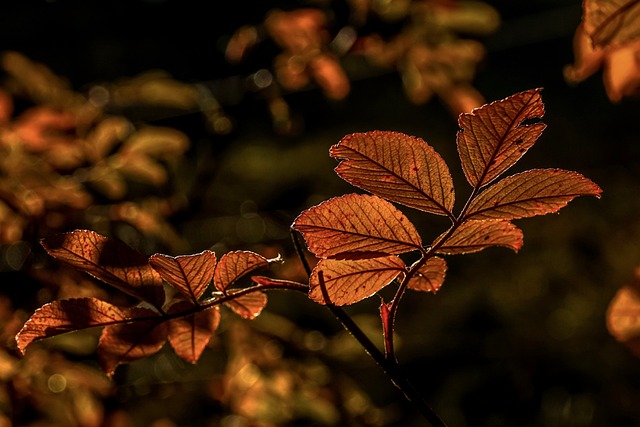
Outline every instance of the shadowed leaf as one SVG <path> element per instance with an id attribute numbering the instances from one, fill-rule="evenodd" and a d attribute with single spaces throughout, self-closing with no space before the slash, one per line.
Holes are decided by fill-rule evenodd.
<path id="1" fill-rule="evenodd" d="M 104 328 L 98 346 L 98 354 L 103 371 L 110 376 L 114 374 L 116 367 L 120 364 L 127 363 L 156 353 L 162 348 L 167 339 L 168 327 L 167 323 L 153 311 L 142 308 L 127 309 L 127 318 L 150 318 L 146 320 L 142 320 L 126 324 L 111 325 Z"/>
<path id="2" fill-rule="evenodd" d="M 599 197 L 601 190 L 597 185 L 579 173 L 556 169 L 539 169 L 532 170 L 508 177 L 488 188 L 471 203 L 468 210 L 467 217 L 477 220 L 492 219 L 509 220 L 528 217 L 556 212 L 576 197 L 586 195 L 593 195 Z"/>
<path id="3" fill-rule="evenodd" d="M 446 164 L 437 152 L 422 139 L 396 132 L 382 131 L 349 134 L 330 149 L 330 155 L 342 162 L 336 167 L 337 174 L 346 181 L 356 186 L 388 200 L 431 213 L 450 216 L 454 201 L 454 189 L 451 176 Z"/>
<path id="4" fill-rule="evenodd" d="M 279 262 L 281 258 L 272 259 L 268 259 L 256 253 L 248 251 L 235 251 L 224 254 L 221 258 L 215 270 L 214 277 L 214 284 L 217 289 L 224 292 L 229 287 L 236 281 L 243 276 L 256 269 L 269 266 L 272 262 Z"/>
<path id="5" fill-rule="evenodd" d="M 231 299 L 224 304 L 240 316 L 246 319 L 254 319 L 259 315 L 267 304 L 267 295 L 262 292 L 256 291 Z M 233 290 L 228 293 L 232 295 L 238 291 Z"/>
<path id="6" fill-rule="evenodd" d="M 157 307 L 161 307 L 164 301 L 164 292 L 161 276 L 150 266 L 146 257 L 121 242 L 108 238 L 92 231 L 82 230 L 77 230 L 72 232 L 51 236 L 42 240 L 42 245 L 51 256 L 93 276 L 107 283 L 132 296 L 148 302 Z"/>
<path id="7" fill-rule="evenodd" d="M 219 306 L 214 306 L 212 308 L 189 315 L 172 319 L 168 323 L 168 340 L 177 355 L 187 362 L 192 363 L 196 363 L 219 324 L 220 319 Z M 169 310 L 169 314 L 177 313 L 188 310 L 195 307 L 192 303 L 183 301 L 173 305 Z"/>
<path id="8" fill-rule="evenodd" d="M 86 328 L 105 326 L 117 322 L 123 321 L 126 317 L 119 308 L 100 300 L 93 298 L 80 298 L 74 299 L 55 301 L 44 305 L 33 314 L 16 336 L 16 340 L 19 350 L 24 354 L 26 347 L 36 340 Z"/>
<path id="9" fill-rule="evenodd" d="M 356 303 L 374 294 L 386 286 L 406 270 L 404 262 L 396 256 L 373 258 L 361 260 L 343 260 L 321 259 L 314 269 L 310 278 L 310 290 L 309 295 L 312 300 L 322 304 L 326 304 L 318 278 L 318 272 L 322 271 L 327 292 L 331 303 L 338 306 Z"/>
<path id="10" fill-rule="evenodd" d="M 583 4 L 584 6 L 584 15 L 583 22 L 585 30 L 591 37 L 595 46 L 604 47 L 610 45 L 620 45 L 640 37 L 640 1 L 636 0 L 585 0 Z"/>
<path id="11" fill-rule="evenodd" d="M 335 257 L 352 252 L 398 254 L 420 249 L 422 240 L 415 228 L 402 212 L 398 210 L 390 203 L 376 196 L 350 194 L 326 201 L 303 212 L 295 221 L 292 227 L 303 234 L 310 251 L 319 257 Z"/>
<path id="12" fill-rule="evenodd" d="M 416 291 L 437 292 L 443 284 L 447 270 L 447 266 L 444 259 L 437 257 L 432 257 L 425 262 L 411 278 L 408 284 L 408 288 Z"/>
<path id="13" fill-rule="evenodd" d="M 523 234 L 521 230 L 511 223 L 507 221 L 467 221 L 457 228 L 453 234 L 438 248 L 437 253 L 444 254 L 459 254 L 476 252 L 491 246 L 505 246 L 517 252 L 523 245 Z M 445 233 L 435 240 L 438 242 L 443 238 Z"/>
<path id="14" fill-rule="evenodd" d="M 457 135 L 457 145 L 464 173 L 469 183 L 474 187 L 482 187 L 492 181 L 518 161 L 535 142 L 545 128 L 545 124 L 539 123 L 526 125 L 523 121 L 541 118 L 544 114 L 544 107 L 540 94 L 541 89 L 534 89 L 516 94 L 502 100 L 485 105 L 468 113 L 460 115 L 458 122 L 461 129 Z"/>
<path id="15" fill-rule="evenodd" d="M 195 303 L 204 292 L 211 281 L 213 277 L 216 264 L 216 255 L 212 252 L 207 250 L 198 254 L 174 257 L 161 254 L 156 254 L 150 257 L 149 262 L 152 267 L 161 275 L 164 280 L 173 286 L 181 293 L 190 299 Z"/>

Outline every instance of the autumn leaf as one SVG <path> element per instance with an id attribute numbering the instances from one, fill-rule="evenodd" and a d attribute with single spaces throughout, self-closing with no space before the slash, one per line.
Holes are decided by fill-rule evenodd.
<path id="1" fill-rule="evenodd" d="M 539 119 L 544 115 L 544 107 L 540 94 L 541 89 L 533 89 L 516 94 L 502 100 L 485 105 L 470 113 L 460 114 L 458 122 L 461 129 L 457 135 L 457 145 L 464 173 L 469 183 L 475 188 L 485 186 L 517 162 L 536 141 L 546 126 L 542 123 L 526 124 L 527 121 Z"/>
<path id="2" fill-rule="evenodd" d="M 408 288 L 416 291 L 437 292 L 443 284 L 447 268 L 445 260 L 438 257 L 431 257 L 421 266 L 418 269 L 410 279 L 408 283 Z"/>
<path id="3" fill-rule="evenodd" d="M 145 319 L 130 323 L 111 325 L 104 328 L 98 344 L 98 354 L 101 367 L 106 374 L 112 377 L 117 366 L 121 364 L 130 362 L 154 354 L 160 350 L 167 340 L 168 328 L 167 322 L 155 312 L 144 308 L 132 308 L 126 313 L 128 318 L 141 318 Z"/>
<path id="4" fill-rule="evenodd" d="M 84 230 L 77 230 L 72 232 L 55 235 L 46 238 L 41 241 L 43 246 L 51 256 L 93 276 L 130 295 L 150 303 L 156 307 L 161 307 L 165 299 L 161 276 L 149 265 L 147 257 L 132 249 L 123 243 L 106 237 L 92 231 Z"/>
<path id="5" fill-rule="evenodd" d="M 422 243 L 418 232 L 405 215 L 388 202 L 376 196 L 349 194 L 326 201 L 303 212 L 294 222 L 292 227 L 303 234 L 310 251 L 320 257 L 340 257 L 359 253 L 363 255 L 398 254 L 420 249 Z"/>
<path id="6" fill-rule="evenodd" d="M 640 358 L 640 287 L 636 284 L 628 285 L 620 288 L 610 303 L 606 315 L 607 327 L 610 333 L 616 340 L 625 344 Z"/>
<path id="7" fill-rule="evenodd" d="M 374 294 L 386 286 L 407 269 L 401 259 L 395 256 L 372 258 L 357 260 L 345 260 L 321 259 L 314 269 L 310 278 L 310 290 L 309 295 L 311 299 L 321 304 L 331 303 L 338 306 L 356 303 Z M 323 271 L 324 283 L 330 301 L 325 301 L 319 281 L 319 271 Z"/>
<path id="8" fill-rule="evenodd" d="M 336 168 L 337 174 L 346 181 L 382 198 L 430 213 L 450 216 L 455 197 L 453 183 L 448 167 L 438 153 L 422 139 L 395 132 L 373 131 L 348 135 L 330 149 L 330 155 L 341 162 Z"/>
<path id="9" fill-rule="evenodd" d="M 507 221 L 475 221 L 471 220 L 464 223 L 455 230 L 452 235 L 448 237 L 442 243 L 442 240 L 447 236 L 446 232 L 436 239 L 434 245 L 439 245 L 436 253 L 445 254 L 459 254 L 476 252 L 491 246 L 503 246 L 511 249 L 517 252 L 523 246 L 523 234 L 521 230 L 511 223 Z"/>
<path id="10" fill-rule="evenodd" d="M 223 292 L 232 285 L 240 278 L 252 271 L 261 268 L 269 266 L 272 262 L 280 262 L 280 258 L 268 259 L 256 253 L 248 251 L 233 251 L 223 255 L 215 268 L 214 279 L 215 288 Z"/>
<path id="11" fill-rule="evenodd" d="M 256 318 L 266 306 L 267 302 L 267 295 L 264 293 L 259 291 L 255 291 L 247 294 L 235 297 L 225 302 L 225 305 L 231 309 L 234 312 L 243 318 L 251 320 Z M 239 292 L 241 290 L 230 290 L 229 295 Z"/>
<path id="12" fill-rule="evenodd" d="M 488 188 L 470 203 L 466 217 L 478 220 L 492 219 L 509 220 L 553 213 L 564 207 L 576 197 L 586 195 L 600 196 L 601 190 L 596 184 L 578 173 L 557 169 L 537 169 L 510 176 Z"/>
<path id="13" fill-rule="evenodd" d="M 602 47 L 612 45 L 619 45 L 633 40 L 640 36 L 640 1 L 636 0 L 585 0 L 583 4 L 584 12 L 583 21 L 585 30 L 591 37 L 595 46 Z"/>
<path id="14" fill-rule="evenodd" d="M 127 318 L 119 308 L 108 303 L 94 298 L 78 298 L 73 299 L 54 301 L 43 306 L 36 311 L 25 324 L 16 336 L 17 347 L 23 354 L 28 346 L 33 342 L 40 339 L 87 328 L 99 327 L 121 322 Z"/>
<path id="15" fill-rule="evenodd" d="M 197 304 L 197 302 L 213 279 L 214 271 L 216 264 L 216 255 L 212 252 L 207 250 L 198 254 L 174 257 L 161 254 L 156 254 L 150 257 L 149 262 L 152 267 L 159 273 L 166 282 L 173 286 L 181 293 Z"/>
<path id="16" fill-rule="evenodd" d="M 177 355 L 187 362 L 192 364 L 197 362 L 210 339 L 218 327 L 220 319 L 219 305 L 214 307 L 188 315 L 179 317 L 172 319 L 168 322 L 168 340 Z M 177 313 L 190 310 L 196 307 L 190 302 L 183 301 L 175 304 L 169 309 L 169 314 Z"/>

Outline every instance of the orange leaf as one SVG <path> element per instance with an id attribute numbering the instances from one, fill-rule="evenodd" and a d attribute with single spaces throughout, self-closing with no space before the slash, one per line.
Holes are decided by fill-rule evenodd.
<path id="1" fill-rule="evenodd" d="M 457 228 L 451 236 L 446 239 L 442 245 L 438 248 L 437 253 L 446 254 L 459 254 L 476 252 L 491 246 L 505 246 L 517 252 L 523 245 L 523 234 L 521 230 L 511 223 L 507 221 L 467 221 Z M 445 233 L 436 240 L 436 245 L 447 234 Z"/>
<path id="2" fill-rule="evenodd" d="M 279 262 L 281 258 L 268 259 L 256 253 L 248 251 L 233 251 L 222 256 L 216 267 L 214 275 L 214 283 L 217 289 L 224 292 L 227 288 L 231 286 L 241 277 L 256 269 L 269 266 L 272 262 Z"/>
<path id="3" fill-rule="evenodd" d="M 117 307 L 103 301 L 93 298 L 80 298 L 56 301 L 46 304 L 37 310 L 25 324 L 16 336 L 18 348 L 24 355 L 26 347 L 36 340 L 82 329 L 103 326 L 123 321 L 125 317 L 121 310 Z"/>
<path id="4" fill-rule="evenodd" d="M 168 340 L 177 355 L 187 362 L 192 363 L 196 363 L 219 324 L 220 318 L 219 305 L 212 308 L 189 315 L 172 319 L 168 323 Z M 189 302 L 183 301 L 173 305 L 169 311 L 170 314 L 177 313 L 188 310 L 195 306 Z"/>
<path id="5" fill-rule="evenodd" d="M 51 256 L 93 276 L 130 295 L 148 302 L 157 307 L 161 307 L 164 301 L 164 292 L 161 276 L 150 266 L 146 257 L 121 242 L 105 237 L 92 231 L 82 230 L 77 230 L 72 232 L 51 236 L 42 240 L 42 245 Z"/>
<path id="6" fill-rule="evenodd" d="M 225 305 L 240 316 L 246 319 L 255 319 L 262 311 L 267 303 L 267 295 L 262 292 L 256 291 L 232 299 L 225 302 Z M 229 294 L 233 295 L 238 290 L 232 290 Z"/>
<path id="7" fill-rule="evenodd" d="M 541 89 L 533 89 L 516 94 L 502 100 L 485 105 L 469 113 L 460 115 L 458 122 L 461 129 L 457 135 L 457 145 L 464 173 L 469 183 L 476 188 L 484 186 L 492 181 L 518 161 L 535 142 L 545 128 L 544 123 L 538 123 L 527 125 L 523 123 L 527 120 L 538 119 L 544 115 L 544 107 L 540 94 Z"/>
<path id="8" fill-rule="evenodd" d="M 154 269 L 161 275 L 164 280 L 173 286 L 184 295 L 196 303 L 199 297 L 203 294 L 213 277 L 216 264 L 216 255 L 212 252 L 207 250 L 198 254 L 183 256 L 173 257 L 161 254 L 156 254 L 150 257 L 149 262 Z"/>
<path id="9" fill-rule="evenodd" d="M 640 36 L 640 1 L 636 0 L 585 0 L 583 4 L 584 10 L 584 15 L 583 19 L 585 30 L 591 37 L 595 46 L 619 45 L 630 41 Z"/>
<path id="10" fill-rule="evenodd" d="M 410 279 L 407 288 L 418 291 L 434 292 L 438 291 L 443 284 L 447 268 L 445 260 L 438 257 L 432 257 L 427 260 Z"/>
<path id="11" fill-rule="evenodd" d="M 302 233 L 311 252 L 320 257 L 337 257 L 359 253 L 363 255 L 398 254 L 420 249 L 422 244 L 421 239 L 416 229 L 406 217 L 390 203 L 376 196 L 351 194 L 326 201 L 303 212 L 293 223 L 293 228 Z"/>
<path id="12" fill-rule="evenodd" d="M 607 327 L 612 336 L 618 341 L 626 344 L 636 355 L 640 357 L 640 294 L 638 286 L 628 285 L 619 289 L 610 304 L 606 315 Z"/>
<path id="13" fill-rule="evenodd" d="M 495 184 L 479 195 L 470 205 L 466 217 L 478 220 L 493 219 L 508 220 L 528 217 L 556 212 L 576 197 L 584 195 L 592 195 L 599 197 L 601 190 L 596 184 L 578 173 L 557 169 L 537 169 L 510 176 Z"/>
<path id="14" fill-rule="evenodd" d="M 314 269 L 310 278 L 310 290 L 309 295 L 312 300 L 322 304 L 331 303 L 335 305 L 344 305 L 356 303 L 374 294 L 386 286 L 406 270 L 404 262 L 396 256 L 372 258 L 357 260 L 343 260 L 321 259 Z M 329 301 L 325 300 L 318 277 L 319 270 L 323 272 L 325 286 L 329 297 Z"/>
<path id="15" fill-rule="evenodd" d="M 446 164 L 437 152 L 422 139 L 395 132 L 375 131 L 348 135 L 330 149 L 330 155 L 341 161 L 336 170 L 338 175 L 351 184 L 391 201 L 424 211 L 436 214 L 449 216 L 454 203 L 454 189 L 451 176 Z"/>
<path id="16" fill-rule="evenodd" d="M 167 323 L 153 311 L 143 308 L 128 309 L 127 317 L 132 318 L 141 317 L 146 319 L 130 323 L 111 325 L 104 328 L 98 346 L 98 354 L 103 371 L 112 376 L 118 365 L 149 356 L 159 351 L 167 340 L 168 327 Z"/>

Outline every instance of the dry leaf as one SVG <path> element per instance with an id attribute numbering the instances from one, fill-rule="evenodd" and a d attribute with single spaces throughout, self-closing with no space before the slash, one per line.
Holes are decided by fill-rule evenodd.
<path id="1" fill-rule="evenodd" d="M 523 234 L 521 230 L 511 223 L 507 221 L 475 221 L 471 220 L 464 223 L 457 228 L 451 236 L 442 241 L 447 236 L 446 232 L 435 240 L 434 245 L 440 245 L 436 253 L 445 254 L 460 254 L 476 252 L 491 246 L 503 246 L 511 249 L 517 252 L 523 246 Z"/>

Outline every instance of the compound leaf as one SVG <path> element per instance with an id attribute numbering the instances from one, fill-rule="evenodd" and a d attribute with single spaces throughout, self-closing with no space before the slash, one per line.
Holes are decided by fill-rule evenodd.
<path id="1" fill-rule="evenodd" d="M 464 173 L 469 183 L 475 188 L 482 187 L 492 181 L 518 161 L 535 142 L 545 128 L 544 123 L 525 124 L 529 120 L 540 119 L 544 114 L 544 107 L 540 94 L 541 89 L 534 89 L 515 94 L 502 100 L 488 104 L 474 110 L 470 113 L 460 114 L 458 122 L 461 129 L 457 134 L 457 145 Z"/>
<path id="2" fill-rule="evenodd" d="M 223 292 L 232 285 L 241 277 L 256 269 L 269 266 L 271 263 L 280 261 L 280 258 L 272 259 L 268 259 L 256 253 L 248 251 L 233 251 L 222 256 L 215 270 L 214 277 L 214 283 L 216 288 Z"/>
<path id="3" fill-rule="evenodd" d="M 179 292 L 187 297 L 195 303 L 198 299 L 202 295 L 213 278 L 214 272 L 216 265 L 216 257 L 214 253 L 208 250 L 197 254 L 174 257 L 161 254 L 156 254 L 150 257 L 149 262 L 152 267 L 157 271 L 164 280 L 176 288 Z"/>
<path id="4" fill-rule="evenodd" d="M 584 195 L 592 195 L 599 197 L 601 190 L 597 185 L 579 173 L 557 169 L 537 169 L 510 176 L 488 188 L 471 203 L 468 210 L 467 217 L 477 220 L 492 219 L 509 220 L 528 217 L 556 212 L 576 197 Z"/>
<path id="5" fill-rule="evenodd" d="M 192 364 L 197 362 L 210 339 L 218 327 L 220 318 L 219 306 L 215 306 L 206 310 L 200 311 L 190 315 L 183 316 L 172 319 L 168 322 L 168 340 L 177 355 L 187 362 Z M 169 310 L 169 314 L 176 313 L 194 308 L 193 304 L 187 301 L 183 301 L 173 305 Z"/>
<path id="6" fill-rule="evenodd" d="M 345 260 L 321 259 L 312 272 L 310 279 L 310 290 L 309 295 L 312 300 L 322 304 L 346 305 L 358 302 L 374 294 L 386 286 L 406 270 L 404 262 L 396 256 L 389 256 L 385 257 L 356 260 Z M 319 271 L 322 271 L 323 279 L 328 298 L 328 302 L 323 293 L 319 278 Z"/>
<path id="7" fill-rule="evenodd" d="M 594 45 L 600 47 L 604 47 L 610 45 L 616 46 L 630 41 L 640 37 L 640 1 L 636 0 L 585 0 L 583 4 L 584 6 L 584 14 L 583 23 L 585 30 L 592 40 Z"/>
<path id="8" fill-rule="evenodd" d="M 225 305 L 231 309 L 234 312 L 243 318 L 252 320 L 259 315 L 267 304 L 267 296 L 264 292 L 256 291 L 232 299 L 225 302 Z M 232 290 L 228 293 L 232 295 L 238 290 Z"/>
<path id="9" fill-rule="evenodd" d="M 460 254 L 476 252 L 491 246 L 505 246 L 517 252 L 523 245 L 523 232 L 513 224 L 507 221 L 475 221 L 471 220 L 464 223 L 455 230 L 445 241 L 441 243 L 442 239 L 446 237 L 447 232 L 437 238 L 434 245 L 440 245 L 436 253 L 442 254 Z"/>
<path id="10" fill-rule="evenodd" d="M 54 301 L 43 306 L 36 311 L 25 324 L 16 336 L 16 341 L 20 352 L 24 354 L 26 347 L 36 340 L 86 328 L 105 326 L 123 321 L 126 317 L 119 308 L 108 303 L 94 298 L 79 298 L 73 299 Z"/>
<path id="11" fill-rule="evenodd" d="M 445 260 L 439 257 L 432 257 L 427 260 L 417 271 L 411 278 L 408 283 L 408 288 L 416 291 L 437 292 L 443 284 L 447 269 L 447 265 Z"/>
<path id="12" fill-rule="evenodd" d="M 319 257 L 352 257 L 355 253 L 374 255 L 398 254 L 420 249 L 422 244 L 420 236 L 415 228 L 405 215 L 388 202 L 376 196 L 349 194 L 326 201 L 303 212 L 294 222 L 292 227 L 303 234 L 310 251 Z"/>
<path id="13" fill-rule="evenodd" d="M 51 256 L 93 276 L 130 295 L 150 303 L 156 307 L 161 307 L 165 297 L 161 276 L 150 266 L 146 257 L 123 243 L 106 237 L 92 231 L 84 230 L 77 230 L 72 232 L 60 234 L 45 238 L 41 242 L 43 246 Z"/>
<path id="14" fill-rule="evenodd" d="M 422 139 L 396 132 L 386 131 L 374 131 L 348 135 L 330 149 L 330 155 L 341 161 L 335 170 L 339 176 L 349 183 L 390 201 L 431 213 L 451 216 L 455 196 L 453 182 L 447 165 L 437 152 Z"/>

